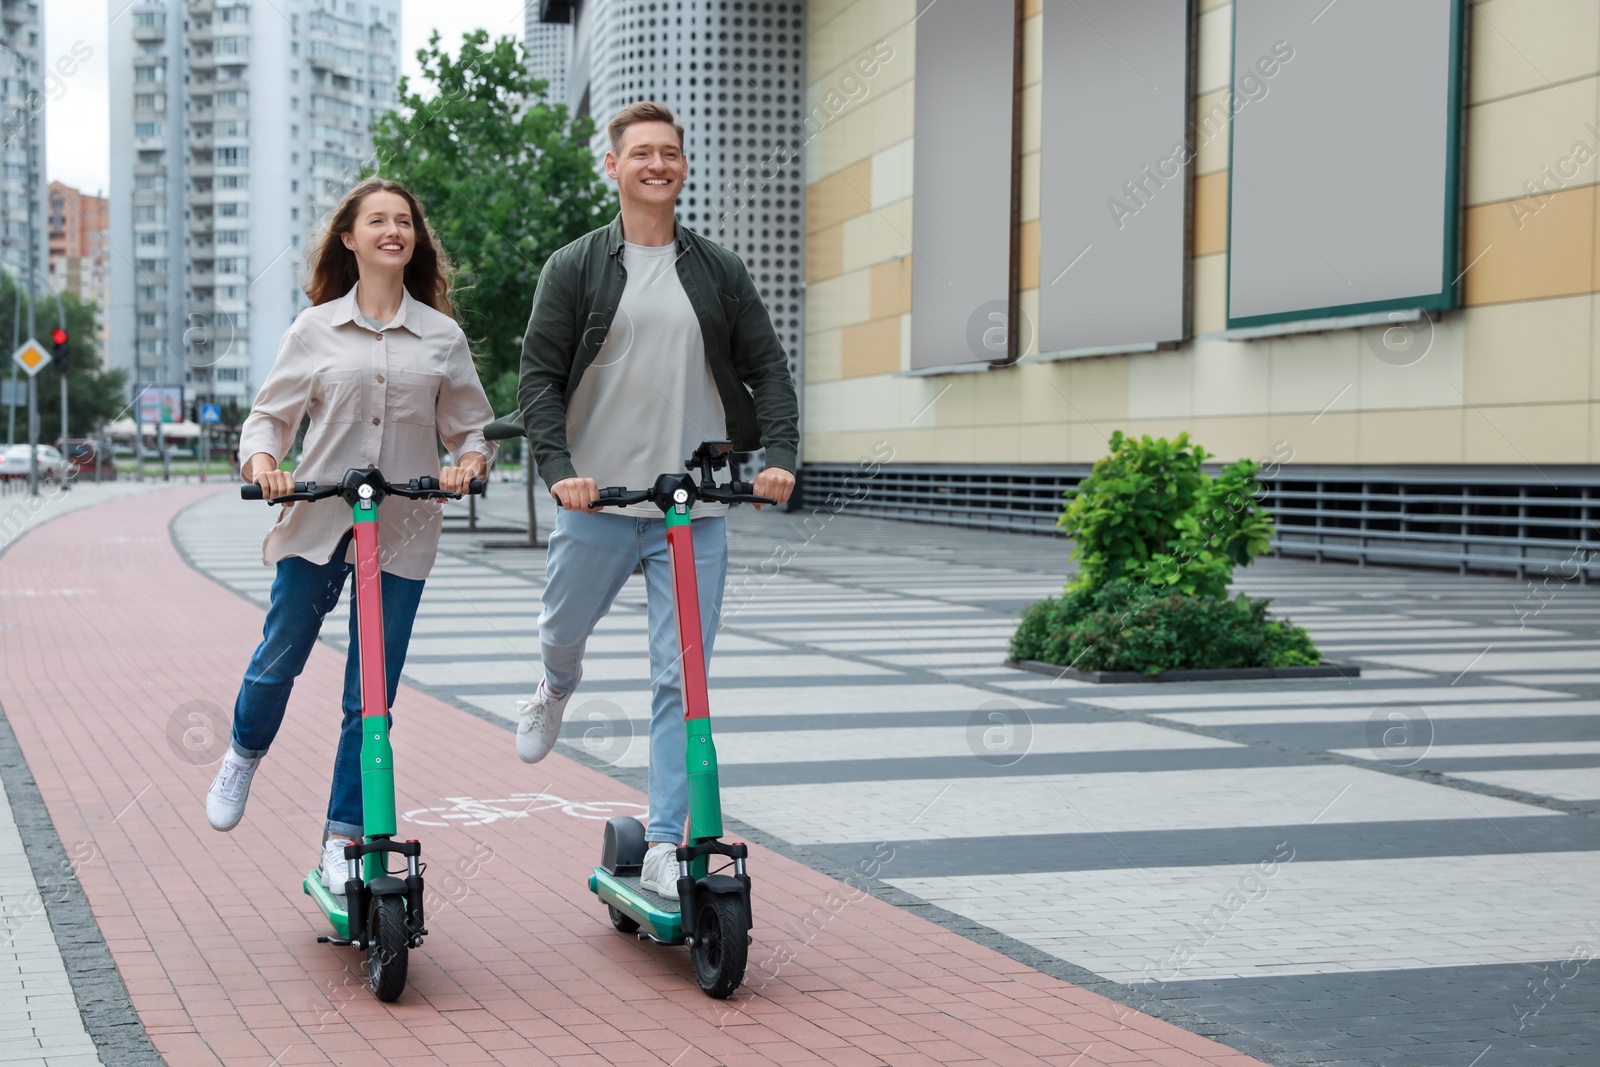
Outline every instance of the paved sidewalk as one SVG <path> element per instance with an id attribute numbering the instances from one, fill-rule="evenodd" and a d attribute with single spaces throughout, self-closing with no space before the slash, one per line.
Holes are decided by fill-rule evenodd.
<path id="1" fill-rule="evenodd" d="M 86 910 L 74 907 L 76 891 L 72 884 L 77 868 L 94 859 L 92 850 L 81 847 L 71 853 L 47 846 L 48 828 L 27 827 L 37 861 L 31 863 L 8 793 L 23 793 L 30 802 L 37 794 L 5 723 L 0 723 L 0 865 L 0 1063 L 73 1067 L 102 1062 L 84 1022 L 57 938 L 65 934 L 70 944 L 87 918 Z M 47 485 L 34 497 L 17 485 L 0 495 L 0 552 L 34 528 L 86 507 L 127 496 L 156 491 L 158 482 L 75 483 L 70 490 Z M 29 587 L 0 589 L 6 597 L 74 595 L 71 589 Z M 71 944 L 75 965 L 89 967 L 92 955 Z M 10 601 L 0 607 L 0 615 L 9 616 Z"/>
<path id="2" fill-rule="evenodd" d="M 396 1005 L 380 1005 L 361 988 L 355 953 L 314 943 L 319 919 L 298 889 L 298 872 L 315 859 L 344 657 L 326 646 L 315 649 L 274 752 L 255 781 L 247 820 L 231 835 L 216 834 L 203 823 L 203 796 L 226 741 L 226 712 L 260 628 L 261 609 L 187 566 L 169 536 L 169 524 L 197 564 L 245 584 L 267 508 L 241 504 L 230 489 L 172 488 L 65 516 L 0 557 L 0 652 L 8 666 L 0 701 L 60 842 L 86 848 L 76 879 L 151 1043 L 168 1062 L 246 1064 L 407 1062 L 604 1063 L 1051 1063 L 1252 1064 L 1258 1061 L 1031 967 L 865 891 L 865 878 L 843 883 L 758 844 L 750 861 L 759 899 L 749 987 L 734 1002 L 711 1002 L 694 987 L 685 952 L 642 946 L 615 933 L 582 883 L 598 849 L 597 811 L 637 809 L 643 798 L 625 783 L 559 754 L 532 769 L 516 761 L 506 726 L 406 686 L 395 708 L 399 804 L 424 841 L 431 887 L 448 901 L 431 916 L 428 944 L 412 955 L 409 991 Z M 441 673 L 461 662 L 454 685 L 508 690 L 520 680 L 495 666 L 522 632 L 528 597 L 502 570 L 451 553 L 426 596 L 414 671 Z M 609 619 L 597 644 L 621 640 L 595 668 L 596 688 L 632 703 L 640 615 L 625 608 Z M 948 801 L 933 790 L 913 797 L 899 821 L 912 830 Z M 729 810 L 759 810 L 733 788 Z M 799 656 L 797 670 L 835 669 Z M 527 552 L 510 569 L 534 566 Z"/>
<path id="3" fill-rule="evenodd" d="M 1493 578 L 1262 561 L 1241 574 L 1242 585 L 1311 627 L 1328 655 L 1364 665 L 1361 680 L 1103 687 L 1022 674 L 999 664 L 1020 608 L 1061 587 L 1067 546 L 1050 539 L 816 514 L 735 511 L 729 525 L 733 572 L 711 680 L 727 808 L 774 848 L 835 874 L 888 854 L 873 893 L 1018 959 L 1277 1063 L 1416 1065 L 1589 1064 L 1600 1032 L 1593 886 L 1600 864 L 1600 606 L 1592 590 L 1555 583 L 1536 600 L 1522 584 Z M 503 724 L 539 677 L 537 624 L 543 552 L 512 547 L 524 509 L 519 486 L 499 486 L 483 507 L 483 534 L 452 517 L 405 672 L 409 683 Z M 649 685 L 642 662 L 643 590 L 635 577 L 591 645 L 583 689 L 569 711 L 563 750 L 626 783 L 641 783 Z M 267 577 L 251 558 L 266 519 L 216 500 L 191 510 L 174 527 L 200 567 L 264 604 Z M 448 803 L 496 816 L 483 791 Z"/>

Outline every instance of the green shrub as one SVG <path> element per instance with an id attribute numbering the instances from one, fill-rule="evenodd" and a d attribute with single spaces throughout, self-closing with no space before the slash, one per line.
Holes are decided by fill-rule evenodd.
<path id="1" fill-rule="evenodd" d="M 1125 437 L 1119 429 L 1110 437 L 1111 454 L 1097 461 L 1089 475 L 1065 494 L 1069 503 L 1057 523 L 1074 541 L 1073 554 L 1081 566 L 1073 587 L 1092 591 L 1111 581 L 1133 576 L 1179 536 L 1179 521 L 1192 508 L 1203 485 L 1200 464 L 1209 456 L 1202 447 L 1189 448 L 1187 432 L 1174 440 Z"/>
<path id="2" fill-rule="evenodd" d="M 1123 578 L 1192 595 L 1224 598 L 1234 569 L 1268 550 L 1274 523 L 1260 503 L 1259 465 L 1245 458 L 1229 465 L 1215 478 L 1200 468 L 1210 454 L 1181 433 L 1175 440 L 1127 437 L 1117 430 L 1110 439 L 1111 454 L 1098 461 L 1089 475 L 1065 494 L 1069 502 L 1057 524 L 1074 540 L 1073 554 L 1081 568 L 1069 588 L 1092 591 Z"/>
<path id="3" fill-rule="evenodd" d="M 1153 675 L 1165 670 L 1319 665 L 1321 658 L 1306 630 L 1286 621 L 1267 618 L 1269 600 L 1242 596 L 1230 599 L 1180 593 L 1127 580 L 1116 580 L 1093 591 L 1069 588 L 1062 598 L 1049 598 L 1031 605 L 1011 641 L 1010 656 L 1085 670 L 1136 671 Z"/>

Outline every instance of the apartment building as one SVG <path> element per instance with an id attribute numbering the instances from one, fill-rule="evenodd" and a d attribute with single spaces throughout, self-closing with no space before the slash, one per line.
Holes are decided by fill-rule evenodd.
<path id="1" fill-rule="evenodd" d="M 372 123 L 396 104 L 400 53 L 400 0 L 285 0 L 265 6 L 234 0 L 137 0 L 112 20 L 111 222 L 113 247 L 132 250 L 112 262 L 112 365 L 130 368 L 136 384 L 184 384 L 187 397 L 247 407 L 273 362 L 284 331 L 306 302 L 302 290 L 306 255 L 326 214 L 372 157 Z"/>
<path id="2" fill-rule="evenodd" d="M 0 264 L 16 279 L 32 277 L 34 287 L 42 292 L 47 282 L 46 187 L 46 103 L 49 93 L 42 12 L 39 0 L 0 0 L 0 137 L 0 165 L 4 168 L 0 178 Z"/>

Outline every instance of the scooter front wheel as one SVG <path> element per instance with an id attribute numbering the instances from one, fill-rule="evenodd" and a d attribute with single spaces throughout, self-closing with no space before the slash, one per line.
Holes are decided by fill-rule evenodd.
<path id="1" fill-rule="evenodd" d="M 706 893 L 700 894 L 696 904 L 694 944 L 690 952 L 698 984 L 705 993 L 714 998 L 726 999 L 742 984 L 747 964 L 750 920 L 744 900 L 739 895 Z"/>
<path id="2" fill-rule="evenodd" d="M 386 895 L 373 897 L 368 920 L 367 968 L 370 987 L 379 1001 L 390 1002 L 396 1000 L 404 989 L 407 980 L 409 939 L 406 928 L 405 902 L 400 896 Z"/>

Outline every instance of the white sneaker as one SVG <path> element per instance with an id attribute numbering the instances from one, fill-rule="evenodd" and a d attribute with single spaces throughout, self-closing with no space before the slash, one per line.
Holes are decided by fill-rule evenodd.
<path id="1" fill-rule="evenodd" d="M 321 875 L 324 886 L 334 895 L 343 895 L 348 874 L 348 862 L 344 856 L 344 847 L 354 842 L 347 839 L 335 838 L 324 843 L 321 867 Z"/>
<path id="2" fill-rule="evenodd" d="M 260 757 L 252 758 L 240 757 L 230 748 L 224 756 L 221 767 L 207 795 L 206 802 L 207 819 L 213 828 L 220 831 L 231 831 L 240 821 L 244 812 L 252 778 L 260 762 Z"/>
<path id="3" fill-rule="evenodd" d="M 649 848 L 642 865 L 641 876 L 641 886 L 671 900 L 679 900 L 677 884 L 680 868 L 676 856 L 676 846 L 670 843 L 659 843 Z"/>
<path id="4" fill-rule="evenodd" d="M 517 728 L 516 747 L 518 755 L 524 762 L 533 763 L 542 760 L 552 749 L 559 735 L 564 709 L 573 692 L 555 696 L 542 678 L 533 700 L 518 701 L 517 708 L 520 717 Z"/>

